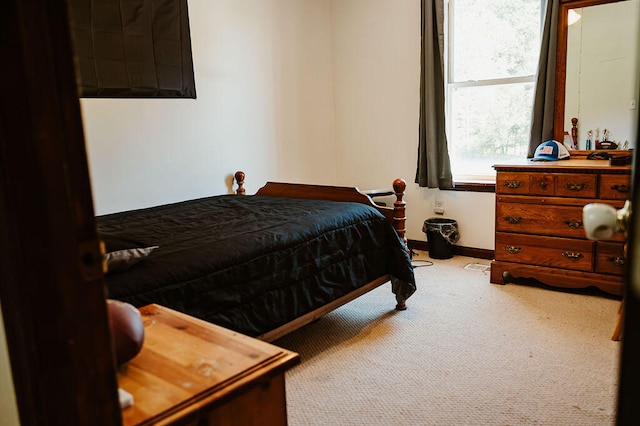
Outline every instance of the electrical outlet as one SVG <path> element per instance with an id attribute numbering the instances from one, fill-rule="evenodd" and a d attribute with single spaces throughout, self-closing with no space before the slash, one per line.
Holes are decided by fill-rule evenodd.
<path id="1" fill-rule="evenodd" d="M 434 212 L 437 214 L 444 214 L 444 202 L 441 200 L 436 200 L 435 203 Z"/>
<path id="2" fill-rule="evenodd" d="M 630 101 L 629 108 L 631 110 L 635 110 L 637 106 L 637 103 L 635 99 L 633 99 Z"/>

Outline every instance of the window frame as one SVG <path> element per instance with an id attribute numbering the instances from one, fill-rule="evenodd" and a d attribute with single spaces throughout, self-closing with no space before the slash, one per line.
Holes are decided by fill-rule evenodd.
<path id="1" fill-rule="evenodd" d="M 455 55 L 451 53 L 454 45 L 455 31 L 455 16 L 453 12 L 453 4 L 457 0 L 445 0 L 444 39 L 444 60 L 445 110 L 447 139 L 450 141 L 452 123 L 449 119 L 452 115 L 451 93 L 456 89 L 468 87 L 488 87 L 500 85 L 529 83 L 536 84 L 536 73 L 524 76 L 496 78 L 492 79 L 462 81 L 458 82 L 453 81 L 454 59 Z M 496 174 L 491 175 L 453 175 L 454 185 L 455 187 L 451 190 L 482 192 L 495 192 Z M 540 0 L 541 5 L 540 28 L 542 28 L 544 12 L 543 10 L 545 0 Z"/>

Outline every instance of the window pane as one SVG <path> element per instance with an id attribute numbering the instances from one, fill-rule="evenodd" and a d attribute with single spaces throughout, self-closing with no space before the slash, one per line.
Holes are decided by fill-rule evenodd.
<path id="1" fill-rule="evenodd" d="M 512 84 L 466 87 L 449 90 L 451 112 L 447 115 L 450 121 L 449 144 L 452 172 L 456 180 L 462 176 L 481 175 L 496 176 L 492 166 L 506 161 L 521 160 L 526 158 L 529 139 L 534 87 L 533 83 Z"/>
<path id="2" fill-rule="evenodd" d="M 534 75 L 536 71 L 540 41 L 541 0 L 453 0 L 452 4 L 453 20 L 453 34 L 450 47 L 453 56 L 450 70 L 452 82 L 459 82 Z"/>

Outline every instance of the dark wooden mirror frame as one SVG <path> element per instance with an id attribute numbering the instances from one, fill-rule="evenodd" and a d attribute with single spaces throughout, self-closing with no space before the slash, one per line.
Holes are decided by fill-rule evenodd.
<path id="1" fill-rule="evenodd" d="M 554 139 L 560 141 L 564 141 L 564 135 L 566 80 L 567 39 L 568 27 L 568 11 L 572 9 L 605 4 L 612 3 L 625 0 L 560 0 L 559 14 L 558 19 L 557 45 L 555 79 L 556 84 L 555 93 L 554 124 Z"/>

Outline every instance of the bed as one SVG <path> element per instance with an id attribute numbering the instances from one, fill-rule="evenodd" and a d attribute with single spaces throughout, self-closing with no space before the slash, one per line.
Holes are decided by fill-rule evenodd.
<path id="1" fill-rule="evenodd" d="M 395 298 L 395 309 L 406 309 L 406 301 L 416 289 L 411 261 L 404 236 L 405 203 L 402 199 L 406 185 L 400 178 L 393 182 L 396 199 L 392 208 L 379 206 L 356 188 L 269 182 L 253 195 L 244 195 L 244 172 L 237 172 L 234 177 L 238 187 L 235 194 L 213 196 L 97 217 L 98 232 L 105 245 L 109 264 L 106 280 L 108 297 L 130 303 L 137 307 L 155 303 L 265 341 L 273 341 L 388 281 Z"/>

